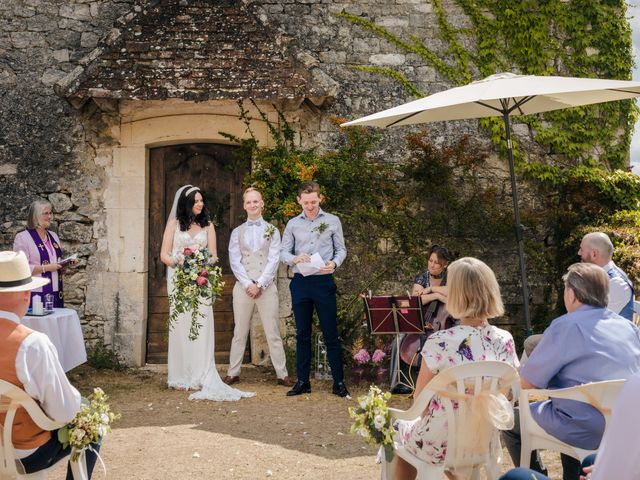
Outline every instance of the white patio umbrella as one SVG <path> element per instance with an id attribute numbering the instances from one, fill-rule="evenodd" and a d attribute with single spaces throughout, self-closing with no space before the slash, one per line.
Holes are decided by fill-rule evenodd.
<path id="1" fill-rule="evenodd" d="M 383 128 L 440 121 L 502 116 L 505 124 L 516 231 L 527 334 L 531 333 L 531 323 L 529 309 L 529 295 L 524 254 L 522 227 L 520 220 L 511 138 L 510 115 L 526 115 L 579 106 L 632 98 L 640 96 L 640 82 L 548 76 L 517 75 L 510 73 L 499 73 L 469 84 L 444 91 L 343 124 L 341 126 L 374 126 Z"/>

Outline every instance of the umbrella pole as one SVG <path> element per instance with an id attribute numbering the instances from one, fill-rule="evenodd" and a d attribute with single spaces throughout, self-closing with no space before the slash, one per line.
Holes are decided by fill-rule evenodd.
<path id="1" fill-rule="evenodd" d="M 503 112 L 503 119 L 505 124 L 507 148 L 512 190 L 513 205 L 515 220 L 515 231 L 518 249 L 519 262 L 521 275 L 524 312 L 526 329 L 525 332 L 525 338 L 529 336 L 533 333 L 531 326 L 531 322 L 529 308 L 529 291 L 527 279 L 523 239 L 523 230 L 520 219 L 516 178 L 512 147 L 510 127 L 510 118 L 508 112 Z"/>

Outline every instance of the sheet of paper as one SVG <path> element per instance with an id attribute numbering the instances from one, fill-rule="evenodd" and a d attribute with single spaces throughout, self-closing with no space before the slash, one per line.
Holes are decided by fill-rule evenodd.
<path id="1" fill-rule="evenodd" d="M 307 276 L 312 275 L 318 272 L 321 268 L 325 266 L 325 262 L 322 258 L 318 253 L 314 253 L 310 258 L 310 262 L 298 263 L 297 266 L 300 272 L 303 276 Z"/>
<path id="2" fill-rule="evenodd" d="M 78 255 L 77 253 L 57 262 L 64 266 L 65 265 L 69 263 L 78 259 Z"/>

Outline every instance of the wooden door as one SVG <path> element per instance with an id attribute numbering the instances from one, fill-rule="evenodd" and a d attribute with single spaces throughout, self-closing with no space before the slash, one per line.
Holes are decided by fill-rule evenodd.
<path id="1" fill-rule="evenodd" d="M 233 158 L 237 147 L 217 144 L 185 144 L 150 149 L 149 172 L 149 255 L 147 350 L 147 363 L 166 363 L 168 350 L 166 323 L 169 313 L 169 305 L 166 286 L 166 267 L 160 260 L 160 251 L 164 227 L 170 211 L 175 193 L 181 185 L 191 184 L 199 187 L 216 226 L 217 251 L 226 284 L 222 296 L 214 304 L 215 341 L 216 363 L 228 363 L 229 353 L 233 332 L 232 291 L 235 281 L 229 266 L 228 243 L 232 229 L 240 223 L 243 216 L 242 201 L 242 182 L 244 173 Z M 250 351 L 245 352 L 245 361 L 250 361 Z"/>

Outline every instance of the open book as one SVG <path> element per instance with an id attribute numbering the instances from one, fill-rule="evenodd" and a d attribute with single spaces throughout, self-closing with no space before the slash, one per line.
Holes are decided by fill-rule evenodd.
<path id="1" fill-rule="evenodd" d="M 71 255 L 70 256 L 63 259 L 58 262 L 60 265 L 64 266 L 77 260 L 78 260 L 78 253 Z"/>

